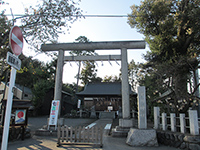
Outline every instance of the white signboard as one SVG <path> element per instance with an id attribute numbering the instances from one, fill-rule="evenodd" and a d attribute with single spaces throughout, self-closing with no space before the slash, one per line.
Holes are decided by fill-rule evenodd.
<path id="1" fill-rule="evenodd" d="M 25 124 L 26 116 L 26 110 L 24 109 L 20 110 L 16 110 L 15 117 L 15 124 Z"/>
<path id="2" fill-rule="evenodd" d="M 78 100 L 77 108 L 78 107 L 80 110 L 81 100 Z"/>
<path id="3" fill-rule="evenodd" d="M 21 66 L 21 60 L 12 54 L 13 53 L 7 52 L 7 63 L 11 66 L 18 70 L 20 70 Z"/>
<path id="4" fill-rule="evenodd" d="M 57 126 L 58 115 L 60 102 L 59 100 L 53 100 L 52 103 L 50 112 L 49 125 L 49 126 L 52 125 Z"/>

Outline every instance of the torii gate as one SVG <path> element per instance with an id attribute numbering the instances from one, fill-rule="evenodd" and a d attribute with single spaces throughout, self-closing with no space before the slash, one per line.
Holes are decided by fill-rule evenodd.
<path id="1" fill-rule="evenodd" d="M 68 43 L 48 44 L 43 44 L 41 47 L 42 51 L 57 51 L 59 52 L 57 64 L 56 76 L 55 87 L 54 96 L 54 100 L 61 100 L 62 82 L 63 70 L 64 60 L 68 60 L 69 59 L 78 61 L 79 60 L 86 60 L 86 55 L 85 58 L 78 56 L 74 58 L 76 56 L 64 56 L 64 51 L 83 50 L 117 50 L 121 49 L 121 56 L 114 56 L 110 55 L 106 56 L 87 56 L 88 60 L 119 60 L 121 59 L 122 82 L 122 119 L 119 120 L 119 126 L 124 127 L 132 127 L 133 125 L 132 121 L 130 119 L 130 106 L 129 93 L 128 72 L 127 50 L 128 49 L 145 49 L 145 41 L 141 40 L 143 41 L 120 41 L 102 42 L 98 42 L 78 43 Z"/>

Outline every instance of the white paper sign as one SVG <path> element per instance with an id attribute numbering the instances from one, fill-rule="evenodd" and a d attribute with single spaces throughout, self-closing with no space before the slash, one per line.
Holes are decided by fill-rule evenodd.
<path id="1" fill-rule="evenodd" d="M 81 100 L 78 100 L 77 108 L 80 108 L 81 102 Z"/>
<path id="2" fill-rule="evenodd" d="M 52 102 L 50 114 L 49 123 L 49 127 L 51 125 L 55 125 L 56 127 L 57 124 L 58 116 L 60 101 L 58 100 L 53 100 Z"/>

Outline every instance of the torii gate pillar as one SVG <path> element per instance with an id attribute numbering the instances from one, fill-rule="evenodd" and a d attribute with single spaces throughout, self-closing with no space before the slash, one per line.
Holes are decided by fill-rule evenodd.
<path id="1" fill-rule="evenodd" d="M 122 79 L 122 119 L 119 119 L 119 126 L 122 127 L 132 127 L 133 125 L 133 121 L 134 120 L 130 119 L 130 101 L 129 96 L 130 98 L 129 90 L 128 73 L 128 65 L 127 54 L 127 50 L 126 48 L 122 48 L 121 51 L 121 63 Z"/>
<path id="2" fill-rule="evenodd" d="M 121 49 L 121 59 L 122 57 L 121 63 L 122 79 L 122 115 L 123 119 L 129 119 L 130 117 L 130 107 L 129 94 L 129 90 L 128 75 L 128 67 L 127 54 L 127 50 L 128 49 L 125 48 Z"/>
<path id="3" fill-rule="evenodd" d="M 63 73 L 64 57 L 64 52 L 63 50 L 59 50 L 57 63 L 56 74 L 55 84 L 54 95 L 54 100 L 61 100 L 62 88 L 62 79 Z"/>

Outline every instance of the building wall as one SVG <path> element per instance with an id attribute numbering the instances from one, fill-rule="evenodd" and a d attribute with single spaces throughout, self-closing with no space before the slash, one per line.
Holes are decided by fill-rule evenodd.
<path id="1" fill-rule="evenodd" d="M 23 92 L 22 90 L 16 87 L 15 86 L 13 94 L 15 97 L 16 98 L 22 100 L 22 99 L 25 100 L 31 100 L 32 98 L 32 94 L 30 93 Z M 9 86 L 6 86 L 6 89 L 4 99 L 7 99 L 8 95 Z M 4 90 L 5 86 L 5 85 L 2 81 L 0 85 L 0 90 Z M 3 97 L 3 94 L 0 94 L 0 99 L 4 98 Z"/>

